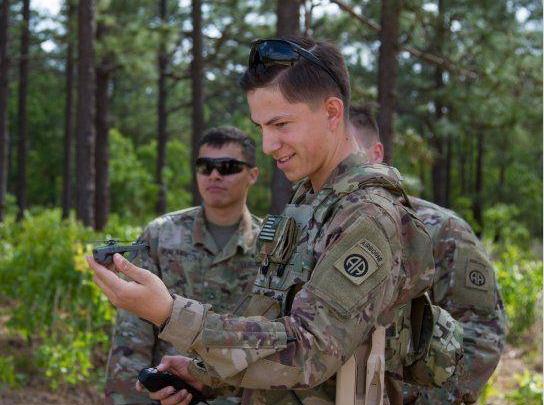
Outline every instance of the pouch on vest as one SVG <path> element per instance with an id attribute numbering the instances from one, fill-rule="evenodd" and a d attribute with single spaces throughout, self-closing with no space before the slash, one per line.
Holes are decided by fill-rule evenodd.
<path id="1" fill-rule="evenodd" d="M 287 265 L 292 254 L 297 244 L 298 228 L 294 219 L 286 216 L 270 215 L 266 215 L 263 226 L 259 234 L 257 243 L 258 251 L 256 259 L 262 263 L 261 270 L 263 274 L 267 272 L 270 266 L 279 267 Z"/>
<path id="2" fill-rule="evenodd" d="M 404 376 L 406 381 L 418 385 L 440 387 L 453 375 L 463 354 L 462 344 L 463 334 L 462 326 L 444 309 L 432 304 L 428 295 L 424 294 L 411 302 L 410 321 L 412 334 L 413 350 L 406 356 L 404 364 Z"/>

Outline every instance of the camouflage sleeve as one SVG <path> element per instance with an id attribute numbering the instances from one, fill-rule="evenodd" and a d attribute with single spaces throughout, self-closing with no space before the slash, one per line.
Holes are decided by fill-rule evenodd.
<path id="1" fill-rule="evenodd" d="M 107 367 L 107 373 L 105 391 L 105 404 L 125 404 L 157 404 L 149 399 L 148 395 L 137 392 L 134 387 L 138 373 L 142 368 L 153 366 L 154 357 L 154 351 L 157 339 L 154 327 L 149 323 L 123 310 L 119 310 L 117 316 L 112 338 L 112 342 Z M 138 256 L 135 261 L 139 266 L 158 274 L 157 266 L 151 255 L 146 253 Z M 151 244 L 150 230 L 146 229 L 139 239 Z"/>
<path id="2" fill-rule="evenodd" d="M 193 375 L 207 384 L 223 382 L 231 385 L 257 389 L 303 389 L 316 386 L 330 378 L 360 344 L 368 338 L 380 314 L 391 307 L 397 289 L 395 284 L 399 278 L 392 270 L 393 257 L 389 237 L 373 218 L 354 209 L 343 211 L 329 222 L 315 247 L 318 257 L 311 278 L 294 297 L 290 315 L 274 320 L 258 317 L 237 317 L 213 313 L 209 307 L 182 297 L 176 297 L 171 318 L 159 337 L 170 342 L 180 351 L 196 353 L 201 360 L 200 367 L 191 368 Z"/>
<path id="3" fill-rule="evenodd" d="M 464 331 L 463 349 L 464 355 L 458 375 L 457 384 L 450 384 L 442 389 L 431 390 L 425 394 L 430 404 L 440 400 L 470 403 L 476 402 L 481 391 L 497 366 L 505 341 L 505 315 L 494 269 L 481 243 L 474 234 L 464 223 L 451 218 L 442 230 L 446 232 L 435 247 L 435 258 L 437 262 L 437 277 L 433 286 L 434 301 L 447 310 L 462 324 Z"/>

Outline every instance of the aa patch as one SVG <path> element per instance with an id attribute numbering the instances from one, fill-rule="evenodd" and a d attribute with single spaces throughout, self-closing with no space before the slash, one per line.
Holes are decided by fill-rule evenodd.
<path id="1" fill-rule="evenodd" d="M 379 268 L 383 261 L 383 256 L 380 250 L 368 240 L 364 240 L 355 244 L 349 249 L 335 262 L 334 267 L 352 282 L 358 286 L 362 283 Z"/>
<path id="2" fill-rule="evenodd" d="M 488 291 L 490 287 L 491 283 L 491 276 L 489 273 L 489 268 L 483 264 L 479 262 L 469 258 L 466 268 L 465 273 L 465 285 L 467 288 L 471 288 L 480 290 L 484 291 Z"/>

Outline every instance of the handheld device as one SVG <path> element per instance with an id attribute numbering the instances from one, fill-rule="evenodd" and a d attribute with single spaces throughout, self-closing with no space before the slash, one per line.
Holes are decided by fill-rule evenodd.
<path id="1" fill-rule="evenodd" d="M 138 379 L 143 386 L 150 392 L 155 392 L 163 388 L 170 386 L 174 387 L 178 391 L 185 388 L 193 397 L 189 405 L 195 405 L 202 402 L 207 404 L 201 392 L 175 375 L 167 372 L 161 372 L 153 367 L 145 368 L 139 372 Z"/>
<path id="2" fill-rule="evenodd" d="M 132 261 L 140 251 L 148 251 L 149 247 L 147 244 L 143 243 L 136 242 L 129 245 L 120 245 L 117 240 L 111 239 L 106 241 L 105 241 L 104 245 L 97 247 L 93 249 L 93 254 L 94 260 L 100 264 L 105 265 L 110 265 L 113 261 L 113 255 L 116 253 L 124 254 L 128 252 L 130 253 L 128 260 Z"/>

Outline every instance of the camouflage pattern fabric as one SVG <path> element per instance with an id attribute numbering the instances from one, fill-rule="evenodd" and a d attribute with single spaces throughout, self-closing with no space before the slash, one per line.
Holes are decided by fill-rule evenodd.
<path id="1" fill-rule="evenodd" d="M 172 343 L 180 351 L 192 353 L 198 357 L 190 368 L 191 374 L 207 385 L 214 386 L 225 384 L 244 387 L 242 402 L 256 404 L 333 404 L 335 397 L 335 373 L 356 349 L 368 341 L 375 325 L 388 325 L 393 319 L 398 308 L 430 286 L 434 275 L 434 266 L 430 238 L 422 223 L 400 203 L 401 197 L 380 185 L 386 183 L 398 191 L 400 181 L 397 170 L 383 165 L 363 165 L 361 156 L 351 155 L 337 167 L 319 192 L 313 193 L 309 182 L 300 183 L 294 198 L 281 217 L 266 217 L 259 239 L 260 252 L 263 262 L 244 317 L 219 314 L 208 305 L 176 295 L 171 318 L 158 337 Z M 405 223 L 414 224 L 421 232 L 402 234 Z M 371 183 L 366 187 L 359 187 L 364 182 Z M 289 223 L 292 218 L 296 223 L 296 227 Z M 418 249 L 406 249 L 409 244 Z M 402 390 L 398 391 L 402 402 Z"/>
<path id="2" fill-rule="evenodd" d="M 433 302 L 450 312 L 452 316 L 460 322 L 464 330 L 464 355 L 457 377 L 447 382 L 443 388 L 435 388 L 405 387 L 405 399 L 407 403 L 427 404 L 464 403 L 474 403 L 498 364 L 505 340 L 505 314 L 493 267 L 482 245 L 468 224 L 451 211 L 421 199 L 411 197 L 410 201 L 431 234 L 433 240 L 436 274 L 432 292 Z"/>
<path id="3" fill-rule="evenodd" d="M 136 264 L 151 271 L 160 276 L 169 290 L 174 293 L 211 303 L 219 313 L 233 312 L 243 296 L 251 290 L 258 268 L 254 258 L 255 248 L 255 239 L 260 227 L 260 219 L 252 215 L 245 209 L 238 229 L 220 252 L 207 229 L 202 206 L 184 210 L 167 214 L 156 219 L 147 226 L 139 240 L 150 244 L 150 254 L 135 259 Z M 158 364 L 163 355 L 179 354 L 171 345 L 157 338 L 157 332 L 152 325 L 121 309 L 117 317 L 108 364 L 106 388 L 106 404 L 148 404 L 153 403 L 146 394 L 140 394 L 134 388 L 137 374 L 140 369 Z M 215 404 L 229 403 L 219 398 Z"/>

